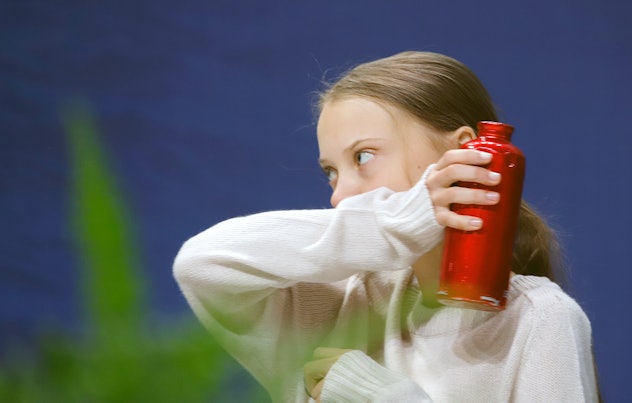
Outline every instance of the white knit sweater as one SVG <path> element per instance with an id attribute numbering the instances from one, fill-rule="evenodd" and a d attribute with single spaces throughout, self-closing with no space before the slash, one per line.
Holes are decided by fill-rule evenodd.
<path id="1" fill-rule="evenodd" d="M 596 386 L 591 350 L 591 331 L 589 321 L 579 306 L 556 285 L 543 277 L 513 276 L 506 311 L 495 313 L 456 308 L 425 308 L 410 265 L 440 241 L 444 230 L 436 222 L 423 177 L 410 191 L 396 193 L 384 188 L 343 200 L 336 209 L 281 211 L 264 213 L 224 221 L 185 242 L 175 261 L 174 272 L 182 291 L 197 317 L 228 351 L 269 391 L 274 401 L 307 401 L 302 379 L 302 367 L 317 346 L 354 349 L 341 357 L 327 375 L 321 397 L 324 402 L 368 401 L 411 402 L 429 401 L 444 402 L 571 402 L 596 401 Z"/>

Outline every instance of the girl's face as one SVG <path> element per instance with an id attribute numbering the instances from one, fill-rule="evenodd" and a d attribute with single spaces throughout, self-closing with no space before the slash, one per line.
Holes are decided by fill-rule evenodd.
<path id="1" fill-rule="evenodd" d="M 443 135 L 402 110 L 380 104 L 365 98 L 355 97 L 327 102 L 322 110 L 318 123 L 317 134 L 320 153 L 320 165 L 327 176 L 333 191 L 330 204 L 335 208 L 342 199 L 383 187 L 387 187 L 394 191 L 404 191 L 410 189 L 419 179 L 428 166 L 438 160 L 442 154 L 432 143 L 430 139 Z"/>

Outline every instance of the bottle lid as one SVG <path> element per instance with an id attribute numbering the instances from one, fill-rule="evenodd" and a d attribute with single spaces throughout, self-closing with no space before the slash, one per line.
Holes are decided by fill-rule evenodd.
<path id="1" fill-rule="evenodd" d="M 511 140 L 511 136 L 515 127 L 504 123 L 492 121 L 482 121 L 478 123 L 478 136 L 490 135 L 501 136 Z"/>

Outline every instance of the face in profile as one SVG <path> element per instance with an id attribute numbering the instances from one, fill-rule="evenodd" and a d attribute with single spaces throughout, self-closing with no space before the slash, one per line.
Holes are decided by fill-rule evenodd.
<path id="1" fill-rule="evenodd" d="M 332 188 L 331 204 L 334 208 L 345 198 L 363 193 L 382 187 L 387 187 L 394 191 L 402 191 L 410 189 L 419 179 L 428 166 L 438 160 L 442 154 L 430 139 L 443 135 L 405 111 L 364 98 L 354 97 L 328 101 L 324 106 L 319 117 L 317 133 L 321 167 L 327 177 Z"/>

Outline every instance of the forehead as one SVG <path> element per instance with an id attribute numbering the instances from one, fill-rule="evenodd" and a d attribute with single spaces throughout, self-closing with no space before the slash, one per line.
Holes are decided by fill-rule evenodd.
<path id="1" fill-rule="evenodd" d="M 400 120 L 396 109 L 365 98 L 355 97 L 326 102 L 322 110 L 318 121 L 317 134 L 319 143 L 338 140 L 342 141 L 347 137 L 354 137 L 360 135 L 372 135 L 389 136 L 395 133 Z"/>
<path id="2" fill-rule="evenodd" d="M 317 138 L 321 161 L 334 161 L 344 157 L 345 153 L 353 152 L 356 144 L 374 146 L 407 152 L 412 149 L 419 150 L 437 146 L 436 142 L 443 141 L 444 133 L 440 132 L 408 112 L 394 106 L 365 98 L 355 97 L 335 100 L 325 103 L 319 117 L 317 132 Z"/>
<path id="3" fill-rule="evenodd" d="M 430 127 L 416 117 L 413 116 L 408 112 L 389 104 L 366 98 L 358 97 L 350 97 L 341 99 L 331 100 L 324 104 L 318 122 L 317 131 L 318 143 L 322 154 L 326 148 L 337 147 L 344 147 L 346 143 L 351 143 L 361 137 L 382 138 L 386 140 L 409 141 L 407 137 L 414 134 L 418 136 L 420 132 L 428 131 Z"/>
<path id="4" fill-rule="evenodd" d="M 387 118 L 394 119 L 393 113 L 397 108 L 370 98 L 356 97 L 346 97 L 327 101 L 324 105 L 319 117 L 319 126 L 324 119 L 326 121 L 332 118 L 350 118 L 360 116 L 368 117 L 369 115 L 379 119 Z"/>

